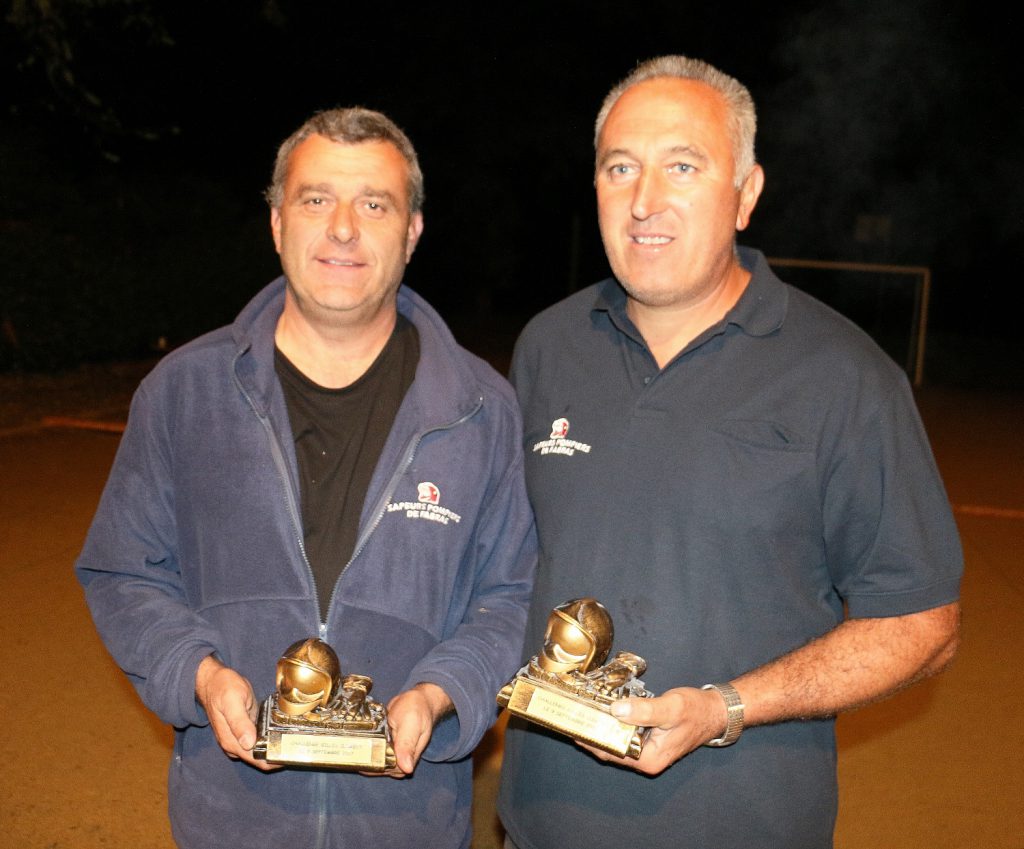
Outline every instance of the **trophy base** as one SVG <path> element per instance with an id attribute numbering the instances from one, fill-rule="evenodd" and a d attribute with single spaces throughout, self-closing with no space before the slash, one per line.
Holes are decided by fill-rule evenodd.
<path id="1" fill-rule="evenodd" d="M 605 705 L 569 694 L 543 682 L 530 680 L 524 677 L 516 677 L 498 695 L 498 703 L 514 715 L 586 743 L 620 757 L 639 758 L 643 744 L 649 734 L 649 729 L 625 723 L 610 714 Z"/>
<path id="2" fill-rule="evenodd" d="M 396 767 L 395 756 L 386 731 L 348 730 L 328 723 L 297 722 L 286 724 L 274 720 L 275 695 L 270 695 L 261 706 L 257 722 L 257 740 L 253 748 L 254 757 L 276 764 L 365 772 L 384 772 Z"/>

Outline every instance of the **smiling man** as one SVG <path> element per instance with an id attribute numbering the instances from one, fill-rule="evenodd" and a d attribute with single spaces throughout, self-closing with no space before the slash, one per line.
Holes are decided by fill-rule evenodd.
<path id="1" fill-rule="evenodd" d="M 318 113 L 281 145 L 268 194 L 272 234 L 285 273 L 256 296 L 234 322 L 167 356 L 141 386 L 98 512 L 76 567 L 98 630 L 148 706 L 177 730 L 168 797 L 174 838 L 185 849 L 270 846 L 468 847 L 470 837 L 471 752 L 495 717 L 494 694 L 516 667 L 535 560 L 534 530 L 523 480 L 520 421 L 511 389 L 490 367 L 458 346 L 437 314 L 401 281 L 423 229 L 423 180 L 414 149 L 405 134 L 384 115 L 362 108 Z M 375 697 L 387 703 L 397 767 L 392 778 L 302 769 L 274 769 L 252 755 L 257 705 L 275 686 L 275 663 L 288 646 L 318 636 L 336 650 L 343 673 L 370 676 Z"/>
<path id="2" fill-rule="evenodd" d="M 672 55 L 646 62 L 609 93 L 596 121 L 596 186 L 601 234 L 614 278 L 578 293 L 534 318 L 517 343 L 511 374 L 524 414 L 528 492 L 536 514 L 541 557 L 525 645 L 535 653 L 552 607 L 583 594 L 602 600 L 614 619 L 616 647 L 641 654 L 649 664 L 644 683 L 659 697 L 619 702 L 612 710 L 625 721 L 653 729 L 639 759 L 619 759 L 513 720 L 507 734 L 499 808 L 511 848 L 546 849 L 573 847 L 761 847 L 807 849 L 831 846 L 837 803 L 833 717 L 942 669 L 956 651 L 962 559 L 955 525 L 904 375 L 866 336 L 843 318 L 776 278 L 759 252 L 735 247 L 736 232 L 746 228 L 765 182 L 754 157 L 755 109 L 746 87 L 703 62 Z"/>

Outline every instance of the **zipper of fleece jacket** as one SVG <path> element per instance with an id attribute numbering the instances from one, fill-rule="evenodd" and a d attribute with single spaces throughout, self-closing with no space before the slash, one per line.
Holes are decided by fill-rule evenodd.
<path id="1" fill-rule="evenodd" d="M 268 417 L 260 412 L 244 387 L 235 375 L 235 382 L 267 432 L 271 447 L 273 459 L 284 488 L 286 505 L 292 521 L 295 537 L 313 589 L 313 599 L 318 625 L 318 637 L 326 641 L 326 622 L 320 620 L 318 592 L 311 565 L 308 560 L 294 488 L 280 441 Z M 411 437 L 402 461 L 393 473 L 376 506 L 373 520 L 358 537 L 351 557 L 342 569 L 332 590 L 328 605 L 329 610 L 343 574 L 363 549 L 382 519 L 392 495 L 400 480 L 412 462 L 419 445 L 426 436 L 431 433 L 455 428 L 472 418 L 483 407 L 483 397 L 479 396 L 474 407 L 459 418 L 449 423 L 425 429 Z"/>
<path id="2" fill-rule="evenodd" d="M 273 459 L 282 481 L 286 503 L 300 551 L 310 577 L 320 639 L 326 639 L 326 622 L 320 621 L 318 596 L 315 579 L 307 555 L 302 532 L 302 526 L 294 490 L 282 447 L 268 416 L 261 414 L 236 375 L 235 381 L 268 434 Z M 453 429 L 472 418 L 483 406 L 483 397 L 479 396 L 475 406 L 460 418 L 448 424 L 426 429 L 414 435 L 409 442 L 402 461 L 391 477 L 377 505 L 374 521 L 359 535 L 352 556 L 339 575 L 331 594 L 328 609 L 333 602 L 341 576 L 362 550 L 384 515 L 388 503 L 401 478 L 412 462 L 419 445 L 425 436 L 434 432 Z M 314 790 L 317 814 L 316 834 L 314 848 L 324 847 L 327 836 L 327 790 L 326 773 L 320 772 L 314 778 Z"/>
<path id="3" fill-rule="evenodd" d="M 325 624 L 320 622 L 319 603 L 316 584 L 311 565 L 308 559 L 302 531 L 302 526 L 295 491 L 281 445 L 280 441 L 270 421 L 269 416 L 261 412 L 238 377 L 233 363 L 233 376 L 236 384 L 266 432 L 270 443 L 272 457 L 279 474 L 284 489 L 286 506 L 293 525 L 293 529 L 300 553 L 307 570 L 313 590 L 313 603 L 316 620 L 319 626 L 319 635 L 322 640 Z"/>
<path id="4" fill-rule="evenodd" d="M 454 429 L 467 421 L 479 412 L 483 404 L 483 397 L 481 396 L 474 407 L 458 419 L 444 425 L 428 428 L 414 435 L 408 444 L 402 459 L 389 481 L 376 505 L 373 519 L 363 530 L 357 539 L 352 556 L 342 569 L 332 590 L 327 610 L 332 605 L 343 575 L 348 568 L 365 547 L 370 537 L 379 525 L 386 511 L 387 506 L 401 479 L 413 461 L 419 445 L 428 434 L 441 431 Z M 326 629 L 326 623 L 321 623 L 322 639 Z"/>
<path id="5" fill-rule="evenodd" d="M 233 378 L 266 432 L 270 443 L 272 456 L 284 489 L 286 506 L 292 521 L 295 537 L 313 589 L 313 604 L 318 627 L 318 636 L 323 640 L 325 636 L 326 624 L 320 621 L 317 589 L 315 580 L 305 547 L 300 516 L 296 499 L 296 495 L 280 441 L 267 415 L 261 413 L 235 373 Z M 326 773 L 320 771 L 313 778 L 315 805 L 317 815 L 314 847 L 324 847 L 327 836 L 327 790 Z"/>
<path id="6" fill-rule="evenodd" d="M 345 571 L 364 547 L 370 536 L 380 523 L 389 502 L 400 480 L 414 459 L 416 451 L 423 438 L 430 433 L 455 428 L 474 416 L 482 408 L 483 398 L 479 397 L 474 408 L 458 419 L 446 425 L 426 429 L 413 436 L 408 444 L 401 463 L 391 477 L 378 502 L 374 519 L 358 537 L 351 559 L 344 566 L 333 588 L 329 601 L 328 610 L 333 603 L 341 578 Z M 313 849 L 322 849 L 327 846 L 328 833 L 327 826 L 327 774 L 321 771 L 316 778 L 315 788 L 317 817 L 316 841 Z M 326 641 L 326 621 L 319 623 L 319 638 Z M 283 463 L 283 455 L 276 441 L 275 458 L 280 457 Z M 294 497 L 289 498 L 290 505 Z M 303 545 L 303 555 L 305 559 L 305 551 Z"/>

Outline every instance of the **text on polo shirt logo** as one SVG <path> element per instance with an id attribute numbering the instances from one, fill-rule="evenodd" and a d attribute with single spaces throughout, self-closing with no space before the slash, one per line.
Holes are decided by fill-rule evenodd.
<path id="1" fill-rule="evenodd" d="M 563 417 L 555 419 L 551 425 L 551 433 L 548 439 L 535 443 L 532 448 L 533 452 L 543 455 L 552 454 L 559 454 L 572 457 L 577 451 L 583 453 L 590 453 L 591 445 L 566 438 L 570 427 L 569 419 Z"/>

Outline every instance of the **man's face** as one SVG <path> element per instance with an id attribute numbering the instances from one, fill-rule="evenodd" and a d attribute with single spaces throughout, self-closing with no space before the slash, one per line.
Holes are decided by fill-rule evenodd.
<path id="1" fill-rule="evenodd" d="M 295 305 L 307 321 L 321 325 L 350 326 L 373 320 L 384 306 L 391 304 L 423 227 L 422 215 L 409 213 L 408 165 L 392 143 L 377 141 L 346 145 L 315 134 L 298 145 L 290 156 L 281 206 L 271 210 L 272 233 Z"/>
<path id="2" fill-rule="evenodd" d="M 609 114 L 599 137 L 596 178 L 600 230 L 612 270 L 631 298 L 647 307 L 691 307 L 699 304 L 717 291 L 733 266 L 734 233 L 746 227 L 761 188 L 762 174 L 757 167 L 739 190 L 734 187 L 734 156 L 728 128 L 729 109 L 723 97 L 705 83 L 673 78 L 660 78 L 637 84 L 624 93 Z"/>

